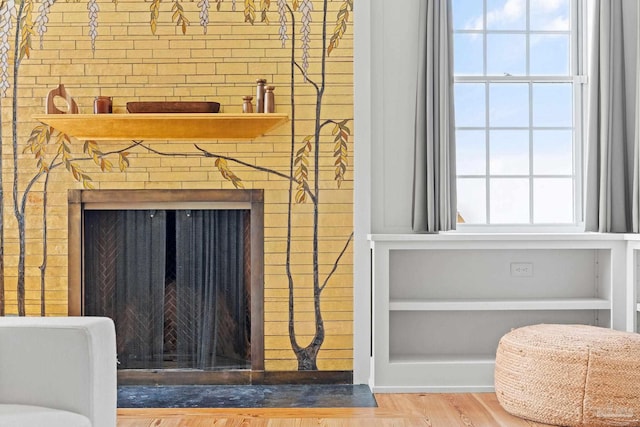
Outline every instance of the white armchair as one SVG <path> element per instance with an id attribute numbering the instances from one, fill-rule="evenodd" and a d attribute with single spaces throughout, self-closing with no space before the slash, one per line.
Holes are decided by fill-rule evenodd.
<path id="1" fill-rule="evenodd" d="M 111 319 L 99 317 L 47 317 L 43 318 L 27 317 L 0 317 L 0 427 L 116 427 L 117 387 L 115 329 Z"/>

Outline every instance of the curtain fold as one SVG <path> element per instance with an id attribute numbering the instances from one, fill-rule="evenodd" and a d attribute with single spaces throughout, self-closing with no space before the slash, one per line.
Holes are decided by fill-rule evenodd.
<path id="1" fill-rule="evenodd" d="M 166 248 L 166 211 L 142 210 L 118 211 L 118 242 L 115 298 L 116 304 L 116 334 L 120 335 L 118 356 L 121 368 L 161 368 L 163 364 L 164 324 L 164 291 Z"/>
<path id="2" fill-rule="evenodd" d="M 248 298 L 245 294 L 244 265 L 244 211 L 194 211 L 176 211 L 176 244 L 177 332 L 178 364 L 180 368 L 215 369 L 222 366 L 244 368 L 249 358 L 246 353 L 249 329 L 246 323 Z"/>
<path id="3" fill-rule="evenodd" d="M 115 321 L 118 358 L 121 369 L 141 369 L 161 368 L 163 363 L 164 284 L 166 251 L 166 211 L 86 211 L 84 224 L 85 242 L 85 262 L 84 314 L 110 317 Z"/>
<path id="4" fill-rule="evenodd" d="M 638 31 L 636 39 L 636 91 L 635 95 L 636 101 L 636 120 L 635 127 L 634 150 L 634 171 L 640 171 L 640 118 L 637 116 L 640 116 L 640 31 Z M 640 232 L 640 173 L 635 173 L 633 177 L 633 195 L 632 208 L 633 226 L 632 230 L 635 234 Z M 637 26 L 640 25 L 640 6 L 637 6 L 636 20 Z"/>
<path id="5" fill-rule="evenodd" d="M 456 201 L 455 136 L 453 90 L 453 60 L 452 21 L 450 0 L 427 0 L 420 2 L 419 19 L 419 50 L 416 101 L 414 174 L 413 188 L 412 225 L 415 232 L 435 232 L 455 229 L 457 216 Z"/>
<path id="6" fill-rule="evenodd" d="M 625 11 L 624 0 L 597 0 L 594 9 L 591 54 L 591 65 L 589 77 L 589 101 L 588 114 L 585 187 L 586 192 L 585 215 L 585 231 L 612 232 L 638 232 L 638 203 L 640 164 L 636 159 L 638 155 L 637 111 L 636 106 L 638 101 L 636 64 L 637 58 L 637 31 L 631 29 L 624 17 Z M 628 2 L 627 7 L 638 7 Z"/>

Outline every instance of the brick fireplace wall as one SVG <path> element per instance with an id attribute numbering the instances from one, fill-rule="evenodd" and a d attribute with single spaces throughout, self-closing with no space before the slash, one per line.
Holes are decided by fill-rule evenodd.
<path id="1" fill-rule="evenodd" d="M 260 6 L 268 2 L 255 1 L 254 25 L 246 21 L 245 2 L 226 0 L 218 3 L 211 0 L 206 35 L 200 25 L 198 2 L 153 2 L 122 0 L 115 2 L 98 2 L 97 22 L 90 21 L 87 2 L 56 2 L 51 6 L 41 47 L 38 33 L 33 35 L 29 55 L 20 61 L 16 88 L 12 78 L 13 54 L 9 60 L 9 89 L 1 101 L 2 117 L 4 216 L 4 307 L 6 315 L 16 314 L 20 243 L 12 193 L 14 183 L 12 154 L 13 94 L 17 94 L 17 201 L 25 200 L 25 307 L 27 315 L 53 315 L 66 315 L 68 306 L 67 243 L 67 190 L 83 187 L 63 165 L 50 170 L 45 190 L 46 173 L 38 177 L 37 154 L 47 162 L 54 161 L 59 146 L 54 136 L 42 151 L 34 150 L 29 138 L 37 124 L 30 116 L 44 113 L 46 93 L 63 83 L 83 113 L 91 113 L 93 100 L 97 95 L 113 96 L 114 113 L 124 113 L 127 101 L 220 101 L 224 113 L 240 113 L 243 95 L 254 95 L 256 78 L 265 78 L 276 87 L 276 112 L 292 114 L 290 83 L 292 23 L 288 14 L 286 47 L 278 36 L 281 25 L 277 1 L 272 1 L 265 15 L 269 22 L 261 22 Z M 326 88 L 322 102 L 322 127 L 319 157 L 319 267 L 321 281 L 337 266 L 320 298 L 327 336 L 318 357 L 319 370 L 352 370 L 352 270 L 351 247 L 347 243 L 353 227 L 352 159 L 355 137 L 350 133 L 353 128 L 351 1 L 304 1 L 295 12 L 295 62 L 303 67 L 302 29 L 310 32 L 308 79 L 321 83 L 323 6 L 327 5 L 327 46 L 335 34 L 338 42 L 326 59 L 325 79 Z M 202 156 L 191 141 L 151 141 L 143 147 L 131 147 L 131 141 L 104 141 L 86 153 L 84 142 L 73 139 L 68 144 L 74 169 L 85 175 L 95 189 L 234 189 L 233 183 L 224 178 L 213 159 Z M 228 166 L 246 189 L 265 189 L 265 370 L 297 370 L 288 332 L 288 281 L 285 269 L 287 234 L 288 181 L 282 177 L 229 161 Z M 313 202 L 293 205 L 291 270 L 295 279 L 295 315 L 296 337 L 303 347 L 315 334 L 312 263 Z M 292 139 L 290 122 L 253 141 L 196 141 L 204 150 L 288 175 Z M 302 149 L 315 128 L 316 94 L 313 86 L 295 69 L 295 151 Z M 348 139 L 342 161 L 347 170 L 338 188 L 336 177 L 336 144 L 340 135 Z M 183 28 L 172 21 L 173 8 L 182 9 L 190 23 Z M 160 7 L 153 35 L 150 8 Z M 42 3 L 33 3 L 31 20 L 36 21 Z M 112 164 L 96 164 L 91 156 L 95 153 Z M 309 183 L 313 178 L 313 152 L 309 157 Z M 122 158 L 115 151 L 123 152 L 128 163 L 121 172 Z M 15 21 L 8 39 L 12 53 Z M 92 51 L 92 31 L 98 32 Z M 338 35 L 336 23 L 346 24 Z M 311 17 L 311 24 L 304 26 L 304 20 Z M 344 247 L 344 255 L 335 263 Z"/>

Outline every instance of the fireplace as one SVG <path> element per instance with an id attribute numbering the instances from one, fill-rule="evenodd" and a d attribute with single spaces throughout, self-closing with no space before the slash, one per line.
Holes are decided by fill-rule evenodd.
<path id="1" fill-rule="evenodd" d="M 74 315 L 97 315 L 111 317 L 116 325 L 119 367 L 120 384 L 172 383 L 250 383 L 252 372 L 264 371 L 263 303 L 263 193 L 259 190 L 130 190 L 82 191 L 69 191 L 69 314 Z"/>

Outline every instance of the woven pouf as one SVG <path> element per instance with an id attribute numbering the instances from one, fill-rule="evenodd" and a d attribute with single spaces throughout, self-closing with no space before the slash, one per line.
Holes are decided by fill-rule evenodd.
<path id="1" fill-rule="evenodd" d="M 498 400 L 505 410 L 515 416 L 547 424 L 567 426 L 640 426 L 640 335 L 603 328 L 583 325 L 566 325 L 542 324 L 515 329 L 501 338 L 497 351 L 495 369 L 495 389 Z"/>

